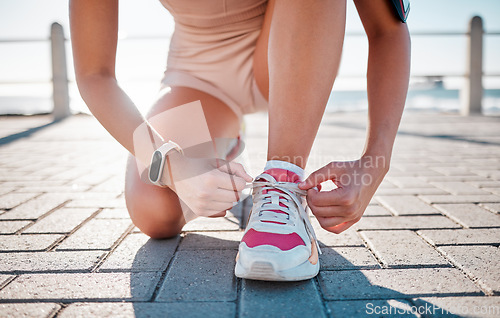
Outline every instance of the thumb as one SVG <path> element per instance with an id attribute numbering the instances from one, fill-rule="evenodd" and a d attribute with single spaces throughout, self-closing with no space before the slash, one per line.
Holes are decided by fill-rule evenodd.
<path id="1" fill-rule="evenodd" d="M 308 190 L 321 184 L 321 183 L 334 178 L 338 169 L 333 163 L 331 163 L 323 167 L 310 174 L 305 180 L 298 185 L 300 189 L 304 190 Z"/>

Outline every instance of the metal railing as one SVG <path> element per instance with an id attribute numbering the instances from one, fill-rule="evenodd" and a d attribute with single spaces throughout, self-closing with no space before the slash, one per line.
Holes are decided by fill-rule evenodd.
<path id="1" fill-rule="evenodd" d="M 485 33 L 481 16 L 475 16 L 469 21 L 468 33 L 456 32 L 418 32 L 412 33 L 412 36 L 467 36 L 467 47 L 466 70 L 465 74 L 443 75 L 438 74 L 419 76 L 429 78 L 440 78 L 450 76 L 461 76 L 465 78 L 465 84 L 462 89 L 460 95 L 460 113 L 465 116 L 482 113 L 483 86 L 482 81 L 485 75 L 483 72 L 483 37 L 485 34 L 490 35 L 500 35 L 500 32 L 491 32 Z M 58 23 L 52 23 L 49 41 L 51 45 L 52 69 L 52 76 L 51 80 L 53 93 L 52 95 L 53 107 L 52 114 L 56 120 L 64 118 L 71 114 L 70 109 L 69 86 L 65 42 L 69 40 L 65 39 L 63 27 Z M 46 42 L 48 39 L 5 39 L 0 41 L 2 43 Z M 161 37 L 130 37 L 126 39 L 155 39 Z M 361 36 L 365 33 L 351 33 L 346 36 Z M 488 74 L 491 76 L 499 76 L 494 74 Z"/>

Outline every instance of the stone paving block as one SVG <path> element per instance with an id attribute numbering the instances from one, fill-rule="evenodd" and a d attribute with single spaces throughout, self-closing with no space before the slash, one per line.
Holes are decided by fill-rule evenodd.
<path id="1" fill-rule="evenodd" d="M 75 303 L 70 305 L 61 312 L 57 317 L 64 318 L 123 317 L 138 317 L 145 318 L 168 317 L 191 317 L 195 318 L 218 317 L 224 318 L 229 317 L 233 318 L 236 314 L 236 304 L 228 302 L 191 302 L 169 303 L 132 303 Z"/>
<path id="2" fill-rule="evenodd" d="M 95 208 L 93 207 L 102 208 L 126 208 L 125 201 L 122 197 L 118 199 L 106 199 L 84 200 L 81 199 L 73 200 L 66 205 L 66 207 L 79 208 Z"/>
<path id="3" fill-rule="evenodd" d="M 161 301 L 234 301 L 236 298 L 236 279 L 234 275 L 235 258 L 237 251 L 233 250 L 198 250 L 194 251 L 178 251 L 170 268 L 156 300 Z"/>
<path id="4" fill-rule="evenodd" d="M 67 186 L 60 186 L 62 185 L 54 186 L 41 186 L 36 184 L 34 185 L 26 185 L 16 190 L 15 193 L 71 193 L 75 193 L 79 192 L 86 191 L 91 188 L 88 186 L 77 185 Z"/>
<path id="5" fill-rule="evenodd" d="M 2 288 L 6 282 L 7 282 L 16 276 L 11 275 L 8 275 L 0 274 L 0 288 Z"/>
<path id="6" fill-rule="evenodd" d="M 178 236 L 174 238 L 163 240 L 157 240 L 151 239 L 143 233 L 128 235 L 118 246 L 106 260 L 100 268 L 100 271 L 125 270 L 128 271 L 161 271 L 165 269 L 173 256 L 179 241 L 180 237 Z"/>
<path id="7" fill-rule="evenodd" d="M 431 184 L 436 186 L 449 192 L 450 193 L 457 195 L 461 195 L 465 194 L 474 195 L 476 194 L 481 195 L 488 194 L 487 192 L 476 187 L 470 184 L 463 182 L 431 182 Z"/>
<path id="8" fill-rule="evenodd" d="M 62 181 L 53 181 L 42 180 L 38 181 L 10 181 L 2 182 L 2 187 L 13 187 L 17 188 L 30 187 L 41 187 L 43 188 L 48 187 L 63 186 L 68 182 Z"/>
<path id="9" fill-rule="evenodd" d="M 500 174 L 498 170 L 499 169 L 489 169 L 487 170 L 483 168 L 482 170 L 475 170 L 474 172 L 481 176 L 487 177 L 494 180 L 499 181 L 500 181 Z"/>
<path id="10" fill-rule="evenodd" d="M 121 208 L 116 209 L 112 209 L 106 208 L 97 214 L 96 218 L 99 219 L 130 219 L 130 217 L 127 209 L 119 209 Z"/>
<path id="11" fill-rule="evenodd" d="M 418 172 L 423 170 L 427 168 L 424 165 L 416 163 L 400 162 L 401 163 L 396 163 L 395 166 L 396 167 L 402 171 L 414 171 Z"/>
<path id="12" fill-rule="evenodd" d="M 0 298 L 3 302 L 11 300 L 50 300 L 54 301 L 63 300 L 85 301 L 100 300 L 124 300 L 147 301 L 151 299 L 156 285 L 160 278 L 159 273 L 145 272 L 147 273 L 70 273 L 48 274 L 31 274 L 21 275 L 0 291 Z"/>
<path id="13" fill-rule="evenodd" d="M 104 192 L 76 192 L 78 193 L 74 193 L 68 194 L 68 195 L 72 201 L 82 201 L 92 202 L 97 201 L 95 202 L 101 201 L 114 200 L 121 193 L 119 192 L 114 193 Z"/>
<path id="14" fill-rule="evenodd" d="M 500 203 L 481 203 L 480 206 L 494 213 L 500 213 Z"/>
<path id="15" fill-rule="evenodd" d="M 23 233 L 69 233 L 76 227 L 91 216 L 98 209 L 86 208 L 62 208 L 53 212 L 47 216 L 42 219 L 38 220 L 35 224 L 23 231 Z"/>
<path id="16" fill-rule="evenodd" d="M 480 297 L 474 296 L 470 297 L 425 297 L 412 300 L 416 306 L 425 308 L 426 304 L 429 309 L 430 314 L 425 315 L 425 317 L 433 317 L 437 318 L 446 317 L 473 317 L 496 318 L 500 317 L 500 297 Z"/>
<path id="17" fill-rule="evenodd" d="M 395 215 L 408 215 L 431 214 L 439 214 L 439 212 L 431 206 L 414 196 L 400 195 L 402 196 L 377 196 L 376 198 L 378 202 L 391 211 Z"/>
<path id="18" fill-rule="evenodd" d="M 474 174 L 470 172 L 467 168 L 463 167 L 451 166 L 447 165 L 447 166 L 434 167 L 430 167 L 430 169 L 434 170 L 447 176 L 474 176 Z"/>
<path id="19" fill-rule="evenodd" d="M 7 304 L 0 304 L 0 317 L 18 318 L 19 317 L 44 318 L 52 317 L 61 307 L 55 303 L 9 303 Z"/>
<path id="20" fill-rule="evenodd" d="M 423 180 L 417 177 L 388 177 L 387 179 L 391 182 L 397 186 L 401 188 L 434 188 L 434 186 Z"/>
<path id="21" fill-rule="evenodd" d="M 123 191 L 124 189 L 124 178 L 122 177 L 120 178 L 113 178 L 99 184 L 95 185 L 92 189 L 92 191 L 107 192 Z"/>
<path id="22" fill-rule="evenodd" d="M 27 175 L 16 175 L 12 174 L 14 175 L 8 175 L 0 176 L 0 181 L 26 181 L 24 180 L 35 181 L 41 180 L 45 177 L 42 176 L 34 175 L 33 174 Z"/>
<path id="23" fill-rule="evenodd" d="M 500 195 L 500 188 L 488 188 L 484 187 L 486 188 L 482 188 L 483 190 L 496 195 Z"/>
<path id="24" fill-rule="evenodd" d="M 104 182 L 110 178 L 110 174 L 90 173 L 89 174 L 85 174 L 77 178 L 71 180 L 71 183 L 73 184 L 84 185 L 82 184 L 89 185 L 96 185 Z"/>
<path id="25" fill-rule="evenodd" d="M 233 231 L 239 230 L 239 222 L 236 218 L 232 217 L 222 217 L 214 218 L 202 217 L 198 217 L 198 218 L 188 223 L 183 227 L 183 231 L 228 231 L 235 230 Z"/>
<path id="26" fill-rule="evenodd" d="M 500 188 L 500 181 L 489 180 L 487 181 L 470 181 L 466 182 L 477 187 L 482 188 L 484 187 L 489 188 Z"/>
<path id="27" fill-rule="evenodd" d="M 384 179 L 380 185 L 379 184 L 379 188 L 386 189 L 392 189 L 397 188 L 394 184 L 389 181 L 387 180 L 389 179 Z"/>
<path id="28" fill-rule="evenodd" d="M 392 215 L 385 207 L 376 205 L 369 205 L 366 209 L 363 215 L 366 216 L 392 216 Z"/>
<path id="29" fill-rule="evenodd" d="M 45 180 L 64 181 L 71 181 L 89 173 L 91 172 L 80 167 L 76 167 L 74 168 L 69 168 L 59 173 L 54 174 L 46 178 Z"/>
<path id="30" fill-rule="evenodd" d="M 461 228 L 461 226 L 447 218 L 443 216 L 433 215 L 427 216 L 405 216 L 383 217 L 370 217 L 362 218 L 354 227 L 361 230 L 390 230 L 407 229 L 411 230 L 426 229 L 455 228 Z"/>
<path id="31" fill-rule="evenodd" d="M 44 193 L 36 198 L 26 202 L 7 212 L 2 215 L 0 215 L 0 219 L 36 219 L 45 214 L 51 210 L 61 205 L 65 202 L 70 199 L 70 194 L 66 194 Z"/>
<path id="32" fill-rule="evenodd" d="M 387 269 L 332 271 L 326 271 L 320 272 L 319 279 L 320 285 L 324 296 L 327 300 L 358 299 L 373 299 L 406 298 L 423 296 L 454 295 L 480 295 L 481 291 L 471 280 L 467 279 L 459 269 L 451 268 L 421 268 L 417 269 Z"/>
<path id="33" fill-rule="evenodd" d="M 420 317 L 420 315 L 412 313 L 411 304 L 405 300 L 393 300 L 355 300 L 335 301 L 327 302 L 328 309 L 329 309 L 333 318 L 338 318 L 349 317 L 353 318 L 364 317 Z"/>
<path id="34" fill-rule="evenodd" d="M 309 280 L 296 282 L 271 282 L 247 280 L 242 280 L 242 288 L 240 297 L 240 317 L 326 317 L 323 307 L 320 295 L 313 281 Z"/>
<path id="35" fill-rule="evenodd" d="M 475 175 L 457 176 L 434 176 L 430 175 L 432 176 L 421 176 L 422 179 L 428 182 L 460 182 L 479 181 L 486 181 L 491 180 L 487 178 L 487 177 Z"/>
<path id="36" fill-rule="evenodd" d="M 179 247 L 180 250 L 197 249 L 238 249 L 239 244 L 242 238 L 244 231 L 225 231 L 223 232 L 188 232 L 183 239 Z"/>
<path id="37" fill-rule="evenodd" d="M 400 231 L 363 231 L 359 233 L 367 242 L 368 246 L 375 254 L 385 267 L 425 266 L 449 266 L 449 263 L 434 249 L 427 244 L 414 232 L 406 230 Z"/>
<path id="38" fill-rule="evenodd" d="M 320 226 L 316 218 L 311 218 L 311 223 L 315 231 L 316 236 L 321 246 L 364 246 L 363 242 L 357 234 L 355 229 L 351 228 L 339 234 L 337 234 L 327 231 Z"/>
<path id="39" fill-rule="evenodd" d="M 434 245 L 452 245 L 475 244 L 496 244 L 500 243 L 500 229 L 460 229 L 456 230 L 422 230 L 417 232 L 420 235 L 430 243 Z"/>
<path id="40" fill-rule="evenodd" d="M 4 201 L 2 195 L 7 194 L 7 193 L 12 192 L 18 189 L 17 187 L 9 186 L 11 187 L 5 186 L 2 184 L 0 184 L 0 200 Z M 2 204 L 3 206 L 3 203 Z"/>
<path id="41" fill-rule="evenodd" d="M 474 204 L 441 204 L 434 206 L 441 211 L 449 217 L 466 227 L 491 227 L 500 226 L 500 215 L 494 214 Z"/>
<path id="42" fill-rule="evenodd" d="M 31 223 L 33 223 L 30 221 L 0 221 L 0 233 L 3 234 L 12 234 Z"/>
<path id="43" fill-rule="evenodd" d="M 430 204 L 443 203 L 500 203 L 500 196 L 495 195 L 491 194 L 487 194 L 485 195 L 459 195 L 461 196 L 453 195 L 420 195 L 419 197 L 424 201 Z"/>
<path id="44" fill-rule="evenodd" d="M 412 196 L 419 195 L 430 195 L 449 194 L 449 192 L 434 187 L 432 188 L 405 188 L 383 189 L 378 188 L 374 196 L 389 196 L 408 195 Z"/>
<path id="45" fill-rule="evenodd" d="M 0 272 L 41 272 L 64 271 L 87 271 L 91 269 L 104 254 L 102 251 L 79 251 L 77 252 L 28 252 L 6 253 L 1 253 L 0 264 Z"/>
<path id="46" fill-rule="evenodd" d="M 125 232 L 131 224 L 131 221 L 127 220 L 116 220 L 96 219 L 92 219 L 61 243 L 57 248 L 57 250 L 94 249 L 109 249 Z"/>
<path id="47" fill-rule="evenodd" d="M 63 237 L 62 235 L 54 235 L 43 234 L 39 235 L 0 235 L 0 251 L 40 251 L 45 250 L 54 243 Z"/>
<path id="48" fill-rule="evenodd" d="M 498 247 L 490 246 L 443 246 L 438 249 L 443 252 L 454 264 L 461 268 L 470 276 L 474 279 L 476 279 L 481 286 L 490 292 L 500 292 L 500 273 L 498 265 L 500 264 L 500 250 Z"/>
<path id="49" fill-rule="evenodd" d="M 39 193 L 9 193 L 1 196 L 0 197 L 0 209 L 11 209 L 39 195 L 41 194 Z"/>
<path id="50" fill-rule="evenodd" d="M 380 265 L 366 247 L 321 247 L 322 254 L 320 256 L 320 262 L 321 270 L 334 270 L 357 269 L 380 268 Z"/>

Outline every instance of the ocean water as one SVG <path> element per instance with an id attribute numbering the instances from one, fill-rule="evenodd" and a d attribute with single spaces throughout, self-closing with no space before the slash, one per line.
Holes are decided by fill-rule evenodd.
<path id="1" fill-rule="evenodd" d="M 459 112 L 461 106 L 460 99 L 460 89 L 433 88 L 425 89 L 410 89 L 407 96 L 405 109 L 418 111 L 439 112 Z M 342 111 L 343 112 L 368 110 L 368 104 L 366 91 L 358 90 L 346 90 L 344 91 L 333 91 L 328 102 L 327 107 L 328 112 Z M 500 114 L 500 89 L 484 89 L 482 105 L 484 114 Z"/>
<path id="2" fill-rule="evenodd" d="M 50 113 L 52 108 L 51 89 L 50 84 L 32 84 L 30 85 L 15 85 L 15 89 L 6 89 L 0 90 L 0 115 L 13 114 L 21 114 L 25 115 Z M 434 112 L 458 112 L 460 108 L 460 90 L 439 87 L 409 89 L 405 108 L 408 110 Z M 326 112 L 341 112 L 364 111 L 368 109 L 366 90 L 333 90 L 326 108 Z M 157 83 L 129 83 L 122 85 L 134 101 L 141 112 L 145 114 L 155 99 L 158 87 Z M 493 115 L 500 115 L 500 89 L 485 89 L 483 97 L 483 113 Z M 75 113 L 89 113 L 88 109 L 80 97 L 75 85 L 70 85 L 71 110 Z"/>

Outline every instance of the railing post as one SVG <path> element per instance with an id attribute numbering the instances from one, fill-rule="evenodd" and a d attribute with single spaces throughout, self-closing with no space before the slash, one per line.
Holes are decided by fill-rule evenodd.
<path id="1" fill-rule="evenodd" d="M 483 32 L 484 34 L 482 18 L 478 16 L 474 16 L 470 21 L 469 26 L 469 31 L 466 66 L 466 71 L 465 84 L 461 92 L 461 114 L 465 116 L 475 114 L 481 114 L 483 91 L 482 81 L 483 71 L 483 58 L 482 54 L 483 48 Z"/>
<path id="2" fill-rule="evenodd" d="M 66 59 L 65 44 L 65 40 L 63 28 L 59 23 L 53 23 L 51 26 L 51 34 L 50 38 L 51 42 L 52 68 L 53 101 L 53 114 L 55 121 L 66 117 L 70 115 L 68 81 Z"/>

